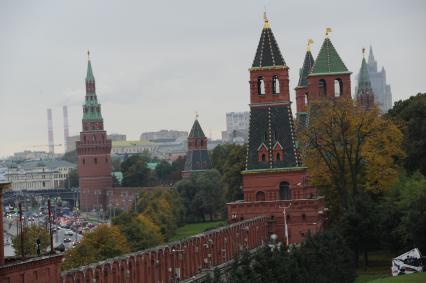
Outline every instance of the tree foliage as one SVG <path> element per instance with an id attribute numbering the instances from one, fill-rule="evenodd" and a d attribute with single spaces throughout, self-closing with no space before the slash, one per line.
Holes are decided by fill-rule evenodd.
<path id="1" fill-rule="evenodd" d="M 23 232 L 23 238 L 24 256 L 32 256 L 37 255 L 37 239 L 40 239 L 40 251 L 42 255 L 45 252 L 50 243 L 50 239 L 49 235 L 44 226 L 34 225 L 24 227 Z M 12 238 L 12 245 L 17 254 L 20 255 L 22 254 L 21 247 L 21 235 L 20 233 Z"/>
<path id="2" fill-rule="evenodd" d="M 246 146 L 244 146 L 233 144 L 217 145 L 211 152 L 210 156 L 212 163 L 213 168 L 219 171 L 222 176 L 222 181 L 225 187 L 225 198 L 227 202 L 234 201 L 243 198 L 242 189 L 242 180 L 241 171 L 244 170 L 247 151 Z"/>
<path id="3" fill-rule="evenodd" d="M 421 173 L 417 172 L 410 176 L 403 175 L 398 182 L 394 184 L 390 190 L 386 193 L 383 200 L 380 204 L 381 217 L 379 226 L 381 239 L 384 247 L 396 251 L 401 252 L 408 249 L 414 248 L 418 248 L 424 253 L 426 253 L 426 179 Z"/>
<path id="4" fill-rule="evenodd" d="M 97 226 L 93 232 L 85 234 L 83 238 L 74 248 L 67 251 L 61 269 L 66 270 L 89 264 L 95 262 L 122 255 L 126 253 L 130 252 L 130 247 L 125 237 L 116 226 L 109 226 L 105 224 L 102 224 Z"/>
<path id="5" fill-rule="evenodd" d="M 133 155 L 129 157 L 121 163 L 121 170 L 123 175 L 122 186 L 127 187 L 135 187 L 148 186 L 152 184 L 152 175 L 151 171 L 147 166 L 147 162 L 151 159 L 146 155 L 142 154 L 140 155 Z"/>
<path id="6" fill-rule="evenodd" d="M 404 139 L 403 146 L 407 156 L 404 161 L 404 166 L 409 173 L 412 173 L 418 170 L 424 175 L 426 175 L 426 93 L 420 93 L 415 96 L 411 96 L 409 99 L 397 101 L 392 109 L 388 111 L 388 116 L 401 126 L 400 127 L 404 133 Z"/>
<path id="7" fill-rule="evenodd" d="M 138 217 L 142 216 L 148 219 L 158 226 L 161 233 L 166 239 L 168 239 L 175 234 L 177 227 L 183 224 L 184 211 L 184 207 L 180 196 L 175 189 L 155 189 L 157 190 L 143 192 L 138 196 L 137 211 L 139 215 Z"/>
<path id="8" fill-rule="evenodd" d="M 313 114 L 310 120 L 310 125 L 302 135 L 302 142 L 306 144 L 305 161 L 314 184 L 323 189 L 331 207 L 334 211 L 345 210 L 349 209 L 352 196 L 364 191 L 379 193 L 387 189 L 398 177 L 399 172 L 394 160 L 403 157 L 403 151 L 401 150 L 402 134 L 398 127 L 388 119 L 380 115 L 377 109 L 365 110 L 353 104 L 352 100 L 340 99 L 332 101 L 324 100 L 311 105 Z"/>
<path id="9" fill-rule="evenodd" d="M 352 255 L 350 250 L 341 236 L 337 233 L 329 230 L 328 232 L 318 233 L 314 235 L 308 235 L 300 247 L 293 248 L 288 252 L 283 248 L 271 248 L 268 246 L 263 247 L 251 256 L 248 251 L 244 251 L 234 262 L 231 271 L 231 281 L 236 283 L 243 282 L 276 283 L 311 283 L 316 283 L 353 282 L 356 275 Z"/>
<path id="10" fill-rule="evenodd" d="M 74 150 L 72 151 L 67 152 L 63 155 L 62 160 L 63 160 L 76 164 L 77 162 L 77 154 L 76 150 Z"/>
<path id="11" fill-rule="evenodd" d="M 208 215 L 211 221 L 223 213 L 224 205 L 224 197 L 223 186 L 220 173 L 216 170 L 213 169 L 191 175 L 191 177 L 178 182 L 176 185 L 177 190 L 183 200 L 184 205 L 186 208 L 186 217 L 187 222 L 193 222 L 201 220 L 205 221 Z"/>
<path id="12" fill-rule="evenodd" d="M 158 245 L 164 242 L 164 237 L 161 233 L 159 227 L 155 224 L 148 218 L 142 215 L 137 216 L 137 215 L 131 212 L 124 212 L 117 216 L 113 218 L 112 223 L 117 226 L 126 238 L 131 247 L 131 251 L 137 251 L 141 250 L 146 249 L 153 246 Z"/>
<path id="13" fill-rule="evenodd" d="M 79 186 L 79 177 L 77 169 L 71 169 L 69 172 L 67 179 L 65 182 L 65 184 L 66 188 L 70 189 L 71 188 L 78 188 Z"/>

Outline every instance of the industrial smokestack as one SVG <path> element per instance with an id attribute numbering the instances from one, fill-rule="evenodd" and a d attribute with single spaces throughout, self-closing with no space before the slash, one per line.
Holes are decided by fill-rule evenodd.
<path id="1" fill-rule="evenodd" d="M 47 109 L 48 127 L 48 141 L 49 153 L 54 154 L 54 145 L 53 128 L 52 115 L 52 111 L 51 109 Z"/>
<path id="2" fill-rule="evenodd" d="M 67 141 L 69 136 L 68 116 L 67 106 L 63 106 L 63 110 L 64 134 L 64 152 L 67 152 L 68 150 L 68 145 Z"/>

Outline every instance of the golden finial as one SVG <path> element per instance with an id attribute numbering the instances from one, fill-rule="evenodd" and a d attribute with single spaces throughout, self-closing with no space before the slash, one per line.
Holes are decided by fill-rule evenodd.
<path id="1" fill-rule="evenodd" d="M 269 20 L 268 20 L 266 12 L 266 6 L 264 12 L 263 18 L 264 16 L 264 22 L 263 29 L 266 29 L 270 28 Z"/>
<path id="2" fill-rule="evenodd" d="M 365 58 L 365 50 L 367 49 L 363 48 L 362 47 L 363 58 Z"/>
<path id="3" fill-rule="evenodd" d="M 195 119 L 198 120 L 199 115 L 197 111 L 195 111 Z"/>
<path id="4" fill-rule="evenodd" d="M 87 53 L 88 57 L 88 60 L 90 60 L 90 51 L 88 49 Z"/>
<path id="5" fill-rule="evenodd" d="M 329 33 L 333 31 L 332 30 L 330 27 L 327 27 L 326 30 L 326 37 L 328 38 L 329 37 Z"/>
<path id="6" fill-rule="evenodd" d="M 311 47 L 310 46 L 314 43 L 313 39 L 308 39 L 307 46 L 307 51 L 311 51 Z"/>

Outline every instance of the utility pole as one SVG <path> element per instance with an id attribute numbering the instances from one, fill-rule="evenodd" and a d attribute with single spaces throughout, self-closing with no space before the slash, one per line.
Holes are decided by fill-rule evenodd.
<path id="1" fill-rule="evenodd" d="M 50 241 L 51 253 L 52 255 L 54 252 L 53 243 L 52 226 L 52 219 L 51 202 L 50 197 L 48 200 L 48 208 L 49 230 Z"/>

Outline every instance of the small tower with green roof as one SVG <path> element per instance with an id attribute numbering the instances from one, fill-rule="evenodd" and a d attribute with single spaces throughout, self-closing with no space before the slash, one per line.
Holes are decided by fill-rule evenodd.
<path id="1" fill-rule="evenodd" d="M 326 33 L 326 37 L 324 41 L 317 57 L 310 73 L 307 77 L 309 99 L 311 100 L 328 97 L 326 98 L 342 97 L 351 98 L 351 82 L 350 77 L 351 73 L 347 68 L 330 40 L 329 35 L 332 29 L 327 28 Z"/>
<path id="2" fill-rule="evenodd" d="M 181 172 L 183 177 L 188 177 L 192 174 L 197 172 L 201 172 L 206 170 L 211 169 L 211 165 L 207 148 L 207 138 L 204 133 L 198 120 L 198 113 L 188 137 L 188 149 L 185 162 L 184 169 L 185 170 Z"/>
<path id="3" fill-rule="evenodd" d="M 104 128 L 103 120 L 101 112 L 101 106 L 98 101 L 96 93 L 95 80 L 93 73 L 91 62 L 89 57 L 87 68 L 87 72 L 85 80 L 86 91 L 85 100 L 83 106 L 82 130 L 80 133 L 80 140 L 76 142 L 76 147 L 78 159 L 77 164 L 79 177 L 80 193 L 80 207 L 82 211 L 91 211 L 94 209 L 98 211 L 106 209 L 105 202 L 106 194 L 106 190 L 112 188 L 112 182 L 111 149 L 112 145 L 111 140 L 107 138 L 107 134 Z"/>

